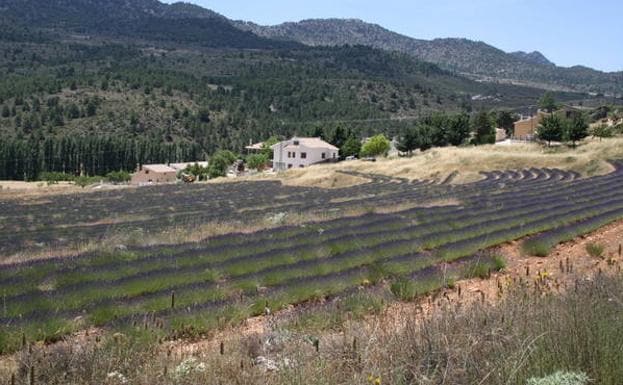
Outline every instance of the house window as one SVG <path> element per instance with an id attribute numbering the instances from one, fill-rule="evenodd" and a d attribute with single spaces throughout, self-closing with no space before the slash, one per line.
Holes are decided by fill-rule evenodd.
<path id="1" fill-rule="evenodd" d="M 296 158 L 296 152 L 292 152 L 292 158 Z"/>
<path id="2" fill-rule="evenodd" d="M 292 143 L 296 146 L 300 145 L 299 144 L 299 141 L 297 140 L 296 140 Z"/>
<path id="3" fill-rule="evenodd" d="M 336 153 L 333 153 L 332 156 L 334 160 L 336 157 Z"/>
<path id="4" fill-rule="evenodd" d="M 287 158 L 291 158 L 291 152 L 288 152 L 287 154 Z"/>
<path id="5" fill-rule="evenodd" d="M 149 170 L 145 170 L 145 174 L 149 174 Z"/>
<path id="6" fill-rule="evenodd" d="M 288 170 L 289 169 L 293 167 L 293 165 L 292 164 L 288 164 L 287 168 L 288 166 Z"/>
<path id="7" fill-rule="evenodd" d="M 323 158 L 321 159 L 326 159 L 326 153 L 323 152 L 321 157 Z"/>
<path id="8" fill-rule="evenodd" d="M 301 159 L 306 159 L 307 157 L 307 156 L 306 152 L 302 152 L 301 155 Z"/>
<path id="9" fill-rule="evenodd" d="M 299 168 L 304 168 L 304 165 L 299 165 Z"/>

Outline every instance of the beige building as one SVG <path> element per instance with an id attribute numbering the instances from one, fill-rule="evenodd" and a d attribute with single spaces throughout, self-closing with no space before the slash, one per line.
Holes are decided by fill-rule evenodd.
<path id="1" fill-rule="evenodd" d="M 549 113 L 539 110 L 536 115 L 518 121 L 514 123 L 513 138 L 523 140 L 532 140 L 536 134 L 536 130 L 541 123 L 544 117 L 548 115 Z M 554 112 L 554 114 L 561 118 L 568 119 L 572 119 L 577 114 L 582 113 L 578 109 L 568 106 L 564 106 Z"/>
<path id="2" fill-rule="evenodd" d="M 178 174 L 189 166 L 197 164 L 203 167 L 208 167 L 208 161 L 199 161 L 197 162 L 188 162 L 164 164 L 155 164 L 139 166 L 139 169 L 132 175 L 131 184 L 136 185 L 148 185 L 152 184 L 175 183 L 177 180 Z"/>
<path id="3" fill-rule="evenodd" d="M 162 164 L 156 164 L 152 165 L 146 165 L 140 166 L 138 170 L 132 175 L 131 184 L 136 185 L 144 185 L 168 183 L 175 183 L 177 180 L 177 170 L 169 166 Z"/>
<path id="4" fill-rule="evenodd" d="M 323 162 L 336 161 L 339 157 L 339 149 L 336 147 L 318 138 L 296 138 L 278 143 L 272 146 L 273 154 L 273 169 L 276 171 L 281 171 L 293 168 L 299 168 L 306 167 L 310 165 Z"/>
<path id="5" fill-rule="evenodd" d="M 544 115 L 544 112 L 539 111 L 536 116 L 532 116 L 518 121 L 514 123 L 513 138 L 523 140 L 530 140 L 534 138 L 537 128 L 541 122 Z"/>

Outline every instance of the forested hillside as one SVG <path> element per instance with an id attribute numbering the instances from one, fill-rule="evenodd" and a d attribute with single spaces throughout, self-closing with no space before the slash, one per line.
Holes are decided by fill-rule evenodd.
<path id="1" fill-rule="evenodd" d="M 450 111 L 524 107 L 535 104 L 542 91 L 526 87 L 476 82 L 446 71 L 436 65 L 416 60 L 409 56 L 362 46 L 312 47 L 270 40 L 233 28 L 225 18 L 212 12 L 188 5 L 165 5 L 155 1 L 12 0 L 3 2 L 0 11 L 0 143 L 0 178 L 33 179 L 43 170 L 102 175 L 119 168 L 132 169 L 139 163 L 202 159 L 221 148 L 241 151 L 246 144 L 275 136 L 331 134 L 338 126 L 360 137 L 382 132 L 393 135 L 416 118 L 441 110 Z M 559 100 L 578 98 L 576 94 L 557 94 Z M 143 29 L 147 24 L 158 30 L 153 33 Z"/>

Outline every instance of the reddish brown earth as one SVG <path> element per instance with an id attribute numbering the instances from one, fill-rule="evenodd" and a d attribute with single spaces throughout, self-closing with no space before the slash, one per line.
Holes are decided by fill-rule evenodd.
<path id="1" fill-rule="evenodd" d="M 465 304 L 476 301 L 485 301 L 494 303 L 503 296 L 509 285 L 521 282 L 535 282 L 556 292 L 561 292 L 575 284 L 576 280 L 591 279 L 597 274 L 604 273 L 620 272 L 623 260 L 618 253 L 619 245 L 623 244 L 623 221 L 619 221 L 590 234 L 557 246 L 547 258 L 522 255 L 520 240 L 499 246 L 500 254 L 506 257 L 507 266 L 503 271 L 495 273 L 488 279 L 475 279 L 459 281 L 454 289 L 444 289 L 412 303 L 395 302 L 386 307 L 382 314 L 374 317 L 374 322 L 389 325 L 396 329 L 403 327 L 407 320 L 412 320 L 414 312 L 425 315 L 436 309 L 446 301 Z M 168 348 L 172 348 L 182 354 L 217 352 L 221 341 L 235 340 L 245 336 L 262 335 L 268 333 L 276 322 L 275 317 L 286 317 L 297 310 L 294 306 L 273 316 L 262 316 L 249 319 L 241 326 L 216 333 L 212 338 L 191 343 L 179 341 L 169 344 Z M 590 242 L 602 244 L 605 248 L 603 258 L 589 257 L 585 247 Z M 336 333 L 328 333 L 324 338 L 334 338 Z"/>

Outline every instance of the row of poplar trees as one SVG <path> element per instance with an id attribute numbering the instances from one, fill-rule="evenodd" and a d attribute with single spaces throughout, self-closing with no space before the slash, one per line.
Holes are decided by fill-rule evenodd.
<path id="1" fill-rule="evenodd" d="M 103 175 L 113 171 L 134 171 L 138 165 L 154 163 L 167 163 L 200 160 L 206 157 L 198 144 L 186 142 L 166 143 L 151 139 L 141 139 L 106 137 L 71 137 L 67 136 L 58 138 L 50 137 L 42 141 L 32 137 L 28 139 L 0 139 L 0 180 L 36 180 L 42 172 L 59 172 L 75 175 L 86 175 L 90 176 Z"/>

